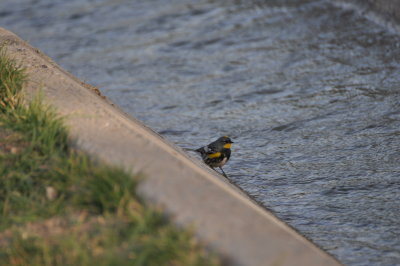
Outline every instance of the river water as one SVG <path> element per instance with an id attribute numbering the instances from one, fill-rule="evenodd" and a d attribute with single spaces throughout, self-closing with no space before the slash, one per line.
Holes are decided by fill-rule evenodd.
<path id="1" fill-rule="evenodd" d="M 352 10 L 339 8 L 327 0 L 252 0 L 153 0 L 149 1 L 129 0 L 1 0 L 0 5 L 0 25 L 14 32 L 47 54 L 69 71 L 85 81 L 100 88 L 103 93 L 127 112 L 138 118 L 171 141 L 184 148 L 196 148 L 224 135 L 230 135 L 234 141 L 232 159 L 224 168 L 231 181 L 243 189 L 260 203 L 346 265 L 399 265 L 400 261 L 400 75 L 400 36 L 358 15 Z"/>

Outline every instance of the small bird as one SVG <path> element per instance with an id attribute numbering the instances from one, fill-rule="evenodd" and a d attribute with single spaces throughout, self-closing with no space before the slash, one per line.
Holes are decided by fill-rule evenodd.
<path id="1" fill-rule="evenodd" d="M 199 148 L 194 151 L 199 152 L 204 162 L 214 170 L 214 167 L 219 167 L 226 178 L 227 176 L 221 167 L 229 160 L 231 153 L 230 149 L 233 142 L 228 136 L 224 136 L 219 138 L 215 141 L 211 143 L 206 146 Z"/>

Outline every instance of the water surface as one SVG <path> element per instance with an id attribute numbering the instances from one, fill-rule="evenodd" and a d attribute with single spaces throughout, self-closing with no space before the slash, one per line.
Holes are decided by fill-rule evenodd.
<path id="1" fill-rule="evenodd" d="M 400 121 L 399 36 L 349 10 L 337 8 L 326 0 L 269 1 L 157 0 L 146 1 L 76 0 L 67 1 L 41 0 L 3 0 L 0 4 L 0 25 L 13 31 L 42 50 L 65 68 L 85 81 L 99 87 L 101 91 L 127 112 L 140 119 L 171 141 L 184 148 L 197 148 L 222 135 L 230 135 L 235 142 L 231 161 L 224 168 L 231 180 L 282 219 L 347 265 L 397 265 L 400 260 L 400 179 L 399 152 Z"/>

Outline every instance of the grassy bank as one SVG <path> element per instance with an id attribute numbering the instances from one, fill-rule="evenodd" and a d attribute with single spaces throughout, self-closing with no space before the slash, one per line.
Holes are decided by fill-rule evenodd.
<path id="1" fill-rule="evenodd" d="M 177 229 L 158 211 L 145 205 L 135 193 L 135 189 L 140 176 L 132 177 L 120 169 L 95 163 L 85 155 L 69 147 L 67 130 L 62 121 L 53 108 L 45 104 L 39 94 L 29 104 L 24 103 L 21 91 L 27 77 L 24 70 L 6 56 L 4 49 L 0 51 L 0 236 L 0 265 L 193 265 L 218 265 L 216 258 L 208 255 L 194 239 L 191 233 Z"/>

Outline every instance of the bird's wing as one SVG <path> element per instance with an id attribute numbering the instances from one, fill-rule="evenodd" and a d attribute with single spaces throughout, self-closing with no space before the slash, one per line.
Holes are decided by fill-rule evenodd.
<path id="1" fill-rule="evenodd" d="M 218 145 L 217 141 L 215 141 L 206 146 L 207 148 L 210 152 L 211 153 L 217 152 L 219 149 L 219 143 Z"/>
<path id="2" fill-rule="evenodd" d="M 214 143 L 209 144 L 208 146 L 204 147 L 204 149 L 208 158 L 212 159 L 215 158 L 219 158 L 221 155 L 220 149 L 218 149 L 218 144 Z"/>
<path id="3" fill-rule="evenodd" d="M 204 152 L 205 150 L 206 154 L 212 154 L 218 151 L 216 145 L 211 145 L 214 143 L 209 144 L 209 145 L 204 147 Z"/>

